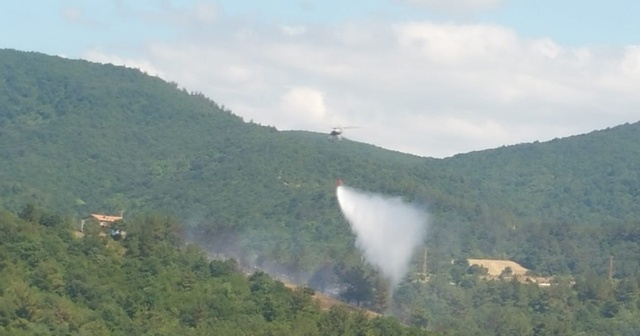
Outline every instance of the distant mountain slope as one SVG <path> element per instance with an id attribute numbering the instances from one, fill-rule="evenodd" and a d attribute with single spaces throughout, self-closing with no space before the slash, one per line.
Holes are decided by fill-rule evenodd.
<path id="1" fill-rule="evenodd" d="M 175 182 L 197 181 L 191 188 L 219 188 L 226 184 L 255 183 L 255 179 L 261 179 L 271 187 L 281 187 L 288 180 L 294 185 L 300 184 L 317 186 L 321 183 L 331 186 L 335 177 L 347 172 L 341 167 L 350 167 L 366 158 L 360 165 L 364 169 L 384 151 L 348 143 L 333 144 L 316 134 L 305 136 L 303 141 L 289 133 L 282 133 L 270 128 L 248 123 L 198 93 L 188 93 L 172 84 L 131 69 L 48 56 L 40 54 L 3 50 L 0 59 L 2 78 L 0 109 L 0 154 L 4 160 L 3 177 L 42 191 L 43 197 L 52 190 L 77 199 L 78 203 L 87 203 L 86 209 L 102 208 L 113 212 L 123 207 L 130 211 L 139 205 L 167 207 L 158 203 L 145 203 L 161 196 L 147 193 L 147 189 L 158 188 L 163 191 L 180 195 L 184 192 Z M 57 197 L 48 201 L 58 207 L 68 206 L 69 198 Z M 385 157 L 406 158 L 396 153 Z M 120 200 L 112 198 L 126 190 Z M 375 164 L 389 167 L 393 162 Z M 243 189 L 236 187 L 224 191 Z M 256 194 L 252 189 L 249 196 Z"/>
<path id="2" fill-rule="evenodd" d="M 0 203 L 16 211 L 29 202 L 59 211 L 83 215 L 89 212 L 124 213 L 159 210 L 175 215 L 190 225 L 205 223 L 217 237 L 225 237 L 221 232 L 233 233 L 233 244 L 242 239 L 244 250 L 254 256 L 263 255 L 274 246 L 285 246 L 285 251 L 296 250 L 296 263 L 312 267 L 328 253 L 341 254 L 353 249 L 349 228 L 341 218 L 334 196 L 335 179 L 340 177 L 355 184 L 377 189 L 397 185 L 395 176 L 402 175 L 405 167 L 420 167 L 423 159 L 348 141 L 330 142 L 325 135 L 302 132 L 280 132 L 273 128 L 246 122 L 202 95 L 181 90 L 175 85 L 132 69 L 11 50 L 1 50 L 0 58 Z M 294 257 L 291 253 L 275 257 L 282 263 Z M 310 251 L 297 253 L 312 246 Z"/>
<path id="3" fill-rule="evenodd" d="M 443 162 L 443 168 L 462 176 L 468 176 L 474 186 L 473 190 L 493 207 L 512 212 L 517 216 L 532 217 L 540 219 L 596 221 L 637 218 L 640 213 L 640 123 L 617 126 L 609 129 L 542 143 L 524 144 L 456 156 Z"/>
<path id="4" fill-rule="evenodd" d="M 235 142 L 233 137 L 243 137 L 237 129 L 245 126 L 241 119 L 222 109 L 201 95 L 180 91 L 173 85 L 131 69 L 64 59 L 33 53 L 3 51 L 0 60 L 3 78 L 0 99 L 1 146 L 0 152 L 11 173 L 10 177 L 47 191 L 65 191 L 94 208 L 105 199 L 113 196 L 113 190 L 133 187 L 131 183 L 147 184 L 169 172 L 185 171 L 198 153 L 210 153 L 223 147 L 232 147 Z M 54 205 L 60 206 L 69 199 L 61 198 Z"/>

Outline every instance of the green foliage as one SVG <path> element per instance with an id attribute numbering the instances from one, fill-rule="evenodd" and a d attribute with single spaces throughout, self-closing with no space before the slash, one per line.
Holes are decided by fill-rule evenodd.
<path id="1" fill-rule="evenodd" d="M 339 273 L 341 280 L 346 286 L 345 290 L 340 295 L 348 302 L 354 301 L 358 307 L 364 302 L 372 301 L 374 292 L 373 285 L 373 274 L 362 265 L 347 269 Z"/>
<path id="2" fill-rule="evenodd" d="M 40 219 L 56 216 L 29 206 L 19 217 L 6 212 L 0 212 L 0 228 L 4 233 L 0 251 L 2 270 L 0 274 L 0 334 L 17 335 L 195 335 L 208 334 L 231 335 L 319 335 L 324 321 L 330 314 L 322 312 L 312 298 L 314 291 L 307 288 L 289 289 L 263 272 L 256 272 L 248 278 L 240 272 L 235 261 L 208 260 L 203 251 L 194 245 L 184 245 L 175 221 L 165 216 L 153 215 L 139 216 L 126 223 L 132 232 L 124 240 L 114 241 L 109 235 L 91 234 L 78 238 L 66 239 L 71 224 L 64 220 L 56 225 L 44 225 Z M 339 322 L 372 334 L 377 328 L 364 320 L 355 320 L 355 314 L 342 309 Z M 405 335 L 410 329 L 402 327 L 396 335 Z M 331 330 L 342 329 L 345 325 L 334 325 Z M 38 213 L 40 216 L 24 216 L 25 213 Z M 40 253 L 39 246 L 45 247 L 47 253 Z"/>
<path id="3" fill-rule="evenodd" d="M 285 300 L 285 289 L 257 274 L 251 282 L 236 272 L 256 267 L 288 275 L 292 280 L 311 283 L 322 291 L 343 284 L 345 298 L 380 311 L 392 312 L 406 323 L 456 334 L 513 334 L 533 330 L 536 335 L 587 332 L 593 334 L 630 334 L 638 330 L 634 317 L 638 314 L 640 179 L 640 124 L 628 124 L 580 136 L 458 155 L 440 160 L 406 155 L 350 141 L 328 142 L 325 135 L 306 132 L 282 132 L 245 121 L 201 94 L 187 91 L 137 70 L 10 50 L 0 50 L 0 205 L 20 215 L 0 213 L 0 277 L 14 282 L 1 281 L 0 331 L 15 334 L 102 334 L 189 333 L 241 334 L 264 329 L 267 334 L 288 334 L 300 329 L 309 334 L 356 333 L 395 332 L 389 321 L 370 322 L 370 328 L 337 310 L 326 315 L 293 314 L 288 306 L 307 307 L 304 295 Z M 336 205 L 333 182 L 337 177 L 360 189 L 403 197 L 429 210 L 428 283 L 403 283 L 392 295 L 367 264 L 363 267 L 351 233 Z M 488 283 L 482 279 L 486 271 L 464 264 L 469 257 L 511 259 L 530 269 L 532 274 L 555 276 L 556 282 L 549 289 L 503 281 Z M 91 225 L 80 240 L 71 236 L 72 220 L 91 212 L 117 213 L 123 209 L 127 215 L 127 238 L 116 244 L 106 242 L 99 229 Z M 209 263 L 206 255 L 182 244 L 184 238 L 203 247 L 208 255 L 237 258 Z"/>

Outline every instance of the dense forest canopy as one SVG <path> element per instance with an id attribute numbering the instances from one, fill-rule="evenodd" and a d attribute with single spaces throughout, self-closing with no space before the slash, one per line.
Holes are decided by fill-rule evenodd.
<path id="1" fill-rule="evenodd" d="M 334 306 L 328 311 L 322 311 L 312 298 L 313 290 L 306 288 L 289 289 L 263 272 L 256 272 L 248 276 L 242 273 L 234 260 L 208 260 L 203 250 L 194 245 L 184 245 L 179 224 L 169 217 L 158 215 L 140 216 L 127 222 L 128 232 L 125 239 L 114 240 L 102 234 L 97 225 L 89 226 L 82 236 L 72 234 L 73 220 L 27 206 L 18 216 L 4 211 L 0 212 L 0 292 L 0 334 L 5 335 L 304 335 L 431 335 L 426 331 L 401 325 L 396 319 L 381 317 L 371 318 L 340 306 Z"/>
<path id="2" fill-rule="evenodd" d="M 17 214 L 30 202 L 50 213 L 77 219 L 89 213 L 117 213 L 124 210 L 126 218 L 150 212 L 177 217 L 185 237 L 206 249 L 208 253 L 236 257 L 241 267 L 259 267 L 287 274 L 294 280 L 324 288 L 341 284 L 343 298 L 401 318 L 403 322 L 454 333 L 495 332 L 501 324 L 507 330 L 558 330 L 603 332 L 611 328 L 629 327 L 628 316 L 638 313 L 640 178 L 640 124 L 636 123 L 543 143 L 522 144 L 439 159 L 416 157 L 352 141 L 332 142 L 323 134 L 300 131 L 282 131 L 243 120 L 209 98 L 133 69 L 12 50 L 0 50 L 0 206 Z M 427 241 L 429 282 L 414 282 L 413 275 L 423 264 L 418 254 L 406 282 L 387 298 L 378 272 L 362 262 L 351 231 L 337 208 L 334 182 L 337 177 L 362 190 L 402 197 L 429 212 L 429 228 Z M 537 274 L 565 280 L 549 291 L 507 281 L 494 283 L 481 281 L 482 274 L 464 262 L 468 258 L 511 259 Z M 495 317 L 508 310 L 505 322 Z M 545 308 L 534 302 L 547 302 Z"/>

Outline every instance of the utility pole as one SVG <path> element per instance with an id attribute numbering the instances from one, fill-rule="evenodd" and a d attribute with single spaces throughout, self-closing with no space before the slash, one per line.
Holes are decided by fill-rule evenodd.
<path id="1" fill-rule="evenodd" d="M 609 270 L 608 275 L 610 282 L 613 282 L 613 256 L 610 256 L 609 263 Z"/>
<path id="2" fill-rule="evenodd" d="M 426 278 L 427 272 L 427 248 L 425 245 L 424 250 L 423 260 L 422 271 L 423 274 Z"/>

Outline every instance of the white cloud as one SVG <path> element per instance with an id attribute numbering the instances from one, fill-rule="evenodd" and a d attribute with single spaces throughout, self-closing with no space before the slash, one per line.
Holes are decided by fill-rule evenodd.
<path id="1" fill-rule="evenodd" d="M 471 11 L 491 9 L 497 7 L 503 3 L 503 0 L 395 0 L 398 2 L 414 6 L 423 7 L 429 9 L 453 11 Z"/>
<path id="2" fill-rule="evenodd" d="M 323 121 L 327 113 L 324 101 L 323 93 L 314 89 L 306 87 L 295 87 L 288 90 L 281 98 L 280 108 L 283 112 L 287 113 L 290 118 L 295 121 L 289 128 L 294 128 L 302 122 L 306 122 L 310 125 Z"/>
<path id="3" fill-rule="evenodd" d="M 626 75 L 633 77 L 637 79 L 640 78 L 640 46 L 631 46 L 625 49 L 624 57 L 621 63 L 621 72 Z"/>
<path id="4" fill-rule="evenodd" d="M 71 21 L 76 21 L 74 22 L 80 21 L 84 19 L 84 14 L 80 8 L 74 7 L 67 7 L 63 9 L 63 16 L 67 19 Z"/>
<path id="5" fill-rule="evenodd" d="M 94 50 L 86 55 L 89 59 L 137 67 L 180 84 L 189 90 L 201 92 L 247 119 L 281 128 L 304 129 L 322 132 L 329 131 L 333 124 L 361 126 L 361 129 L 348 131 L 345 137 L 392 149 L 438 157 L 521 142 L 542 141 L 640 120 L 640 96 L 635 94 L 640 86 L 640 46 L 630 46 L 624 49 L 577 48 L 560 45 L 551 38 L 525 39 L 509 28 L 495 25 L 439 23 L 424 21 L 386 23 L 352 22 L 330 26 L 306 25 L 303 30 L 292 27 L 288 34 L 281 24 L 261 24 L 217 20 L 213 25 L 216 34 L 192 34 L 194 27 L 186 27 L 176 39 L 150 42 L 133 58 L 118 57 Z M 187 8 L 181 13 L 194 13 Z"/>
<path id="6" fill-rule="evenodd" d="M 303 35 L 306 31 L 306 27 L 304 26 L 292 26 L 284 25 L 280 27 L 284 35 L 295 36 Z"/>
<path id="7" fill-rule="evenodd" d="M 63 18 L 72 23 L 81 25 L 87 28 L 100 28 L 105 25 L 98 20 L 90 17 L 81 9 L 82 8 L 69 6 L 62 9 L 62 14 Z"/>
<path id="8" fill-rule="evenodd" d="M 215 6 L 211 4 L 202 2 L 196 4 L 194 12 L 194 16 L 197 20 L 199 22 L 207 25 L 215 23 L 217 18 L 217 10 Z"/>
<path id="9" fill-rule="evenodd" d="M 89 60 L 93 62 L 107 64 L 119 65 L 137 69 L 151 76 L 164 77 L 164 73 L 154 67 L 150 61 L 143 59 L 125 58 L 113 55 L 108 54 L 99 49 L 92 49 L 84 52 L 83 58 Z"/>
<path id="10" fill-rule="evenodd" d="M 549 38 L 545 38 L 540 40 L 532 42 L 532 51 L 550 59 L 554 59 L 558 57 L 562 51 L 562 48 L 555 43 Z"/>
<path id="11" fill-rule="evenodd" d="M 156 29 L 153 25 L 172 26 L 183 29 L 189 29 L 191 34 L 198 33 L 207 32 L 206 28 L 210 27 L 218 22 L 219 10 L 216 5 L 206 1 L 197 1 L 189 5 L 187 4 L 174 3 L 170 1 L 160 1 L 154 4 L 149 2 L 141 1 L 119 0 L 115 2 L 118 13 L 122 19 L 138 21 L 146 24 L 149 29 Z"/>
<path id="12" fill-rule="evenodd" d="M 419 51 L 433 61 L 458 65 L 460 62 L 479 61 L 485 62 L 497 60 L 493 57 L 497 55 L 508 56 L 517 46 L 518 40 L 514 32 L 498 26 L 480 25 L 470 25 L 438 24 L 426 22 L 415 22 L 396 25 L 395 29 L 398 40 L 402 46 Z"/>

